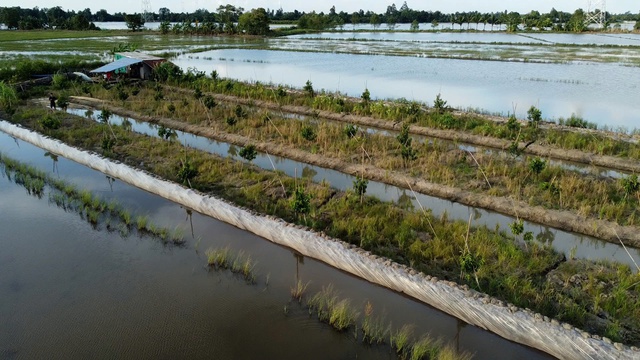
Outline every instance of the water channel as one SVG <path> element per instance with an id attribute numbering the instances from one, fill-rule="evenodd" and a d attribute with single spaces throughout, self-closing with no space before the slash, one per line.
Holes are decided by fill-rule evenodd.
<path id="1" fill-rule="evenodd" d="M 461 204 L 430 196 L 378 182 L 370 181 L 367 188 L 367 194 L 389 202 L 410 202 L 417 210 L 422 206 L 430 210 L 434 216 L 441 216 L 446 213 L 449 219 L 468 221 L 471 215 L 473 225 L 484 225 L 490 228 L 498 226 L 502 229 L 508 229 L 514 218 L 494 212 L 466 206 Z M 627 264 L 633 268 L 633 261 L 621 246 L 596 239 L 591 237 L 568 232 L 530 222 L 524 221 L 524 230 L 533 232 L 538 241 L 549 244 L 569 258 L 573 257 L 590 259 L 615 261 Z M 355 177 L 333 170 L 263 153 L 258 153 L 257 157 L 252 163 L 266 170 L 273 170 L 274 167 L 289 176 L 300 176 L 308 178 L 317 183 L 326 181 L 333 187 L 340 190 L 352 189 Z M 240 150 L 236 146 L 177 130 L 178 140 L 185 145 L 224 157 L 230 156 L 239 161 L 245 161 L 236 153 Z M 158 126 L 126 117 L 132 125 L 132 131 L 158 138 Z M 120 125 L 126 119 L 113 114 L 110 120 L 113 125 Z M 85 109 L 72 108 L 67 111 L 83 116 L 87 113 Z M 640 249 L 628 249 L 635 260 L 640 259 Z M 97 121 L 98 112 L 94 112 L 92 118 Z"/>
<path id="2" fill-rule="evenodd" d="M 114 199 L 136 212 L 148 215 L 151 221 L 170 228 L 179 227 L 186 230 L 187 244 L 181 247 L 167 246 L 149 237 L 123 236 L 118 232 L 95 227 L 73 212 L 67 212 L 47 200 L 47 195 L 40 198 L 26 194 L 25 189 L 11 182 L 3 172 L 0 176 L 0 205 L 2 230 L 0 261 L 0 308 L 0 353 L 3 358 L 97 357 L 184 358 L 214 357 L 221 359 L 251 359 L 255 358 L 308 359 L 341 358 L 394 359 L 388 348 L 381 346 L 364 346 L 350 333 L 339 333 L 320 323 L 298 304 L 290 302 L 289 289 L 297 279 L 310 282 L 308 293 L 314 293 L 331 283 L 360 310 L 368 300 L 376 311 L 395 325 L 414 324 L 416 334 L 430 332 L 460 349 L 475 353 L 476 359 L 511 358 L 544 359 L 547 355 L 509 342 L 400 295 L 345 274 L 311 259 L 300 257 L 290 251 L 244 231 L 196 213 L 190 213 L 182 207 L 63 158 L 53 156 L 38 148 L 0 133 L 0 152 L 100 195 L 105 200 Z M 256 261 L 257 282 L 253 285 L 230 273 L 205 270 L 207 247 L 227 247 L 247 253 Z"/>

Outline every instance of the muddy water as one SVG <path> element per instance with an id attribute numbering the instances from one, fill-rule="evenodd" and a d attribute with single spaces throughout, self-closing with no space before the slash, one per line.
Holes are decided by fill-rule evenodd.
<path id="1" fill-rule="evenodd" d="M 640 76 L 640 68 L 609 64 L 578 63 L 566 64 L 547 64 L 515 62 L 437 59 L 409 57 L 234 49 L 206 51 L 195 55 L 181 55 L 173 61 L 185 70 L 192 68 L 209 73 L 214 69 L 222 76 L 247 81 L 270 82 L 300 87 L 309 79 L 315 88 L 341 92 L 358 98 L 367 87 L 374 99 L 403 98 L 431 103 L 439 93 L 450 105 L 459 108 L 476 108 L 495 113 L 505 114 L 514 110 L 519 118 L 525 118 L 527 109 L 533 105 L 541 109 L 544 117 L 550 119 L 567 118 L 573 113 L 595 123 L 599 126 L 636 128 L 636 116 L 640 108 L 636 100 L 637 84 L 629 80 Z"/>
<path id="2" fill-rule="evenodd" d="M 182 227 L 188 237 L 185 247 L 168 247 L 148 237 L 127 236 L 93 227 L 77 215 L 49 204 L 46 195 L 41 199 L 27 195 L 25 190 L 0 175 L 0 226 L 3 230 L 0 239 L 0 315 L 3 325 L 0 329 L 0 353 L 3 358 L 92 358 L 96 357 L 253 359 L 257 358 L 308 359 L 395 359 L 386 347 L 364 346 L 350 333 L 337 333 L 317 321 L 298 305 L 289 301 L 289 289 L 296 279 L 311 283 L 308 293 L 312 294 L 331 283 L 360 310 L 368 300 L 373 304 L 375 313 L 382 314 L 396 326 L 408 323 L 416 325 L 416 334 L 431 332 L 460 349 L 475 353 L 477 358 L 547 358 L 544 354 L 506 341 L 482 330 L 462 323 L 429 307 L 342 273 L 310 259 L 297 257 L 292 252 L 253 235 L 196 213 L 190 214 L 182 207 L 130 186 L 60 157 L 55 161 L 42 150 L 0 133 L 0 151 L 8 155 L 88 189 L 107 199 L 115 199 L 141 214 L 148 214 L 151 221 L 171 228 Z M 256 260 L 257 285 L 250 285 L 232 274 L 205 270 L 204 252 L 208 247 L 225 247 L 244 252 Z"/>
<path id="3" fill-rule="evenodd" d="M 494 212 L 468 206 L 404 189 L 378 182 L 370 181 L 367 188 L 367 194 L 384 201 L 406 204 L 417 209 L 423 207 L 430 210 L 436 216 L 446 215 L 450 219 L 468 221 L 471 216 L 473 225 L 484 225 L 490 228 L 499 227 L 507 232 L 514 218 Z M 607 260 L 621 262 L 635 268 L 633 261 L 621 246 L 603 241 L 587 236 L 564 231 L 531 222 L 524 221 L 524 231 L 531 231 L 539 242 L 548 244 L 569 258 L 575 257 L 597 260 Z M 347 190 L 352 188 L 355 177 L 337 171 L 303 163 L 285 158 L 258 153 L 257 157 L 252 163 L 267 170 L 279 169 L 289 176 L 296 176 L 308 178 L 318 183 L 326 181 L 336 189 Z M 238 155 L 239 147 L 177 130 L 178 140 L 185 145 L 225 157 L 230 156 L 239 161 L 245 161 Z M 157 137 L 157 126 L 146 122 L 139 122 L 134 119 L 126 118 L 131 122 L 133 131 L 151 136 Z M 629 253 L 637 262 L 640 258 L 640 249 L 629 249 Z M 111 118 L 111 124 L 120 125 L 124 118 L 114 114 Z M 69 112 L 85 116 L 86 109 L 69 109 Z M 98 113 L 94 111 L 93 118 L 97 117 Z"/>

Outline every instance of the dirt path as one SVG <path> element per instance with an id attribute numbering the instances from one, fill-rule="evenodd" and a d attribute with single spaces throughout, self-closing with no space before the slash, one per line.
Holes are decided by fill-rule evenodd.
<path id="1" fill-rule="evenodd" d="M 280 111 L 307 116 L 316 116 L 330 120 L 365 126 L 373 127 L 388 130 L 400 131 L 401 123 L 394 123 L 390 121 L 366 116 L 350 115 L 314 109 L 305 106 L 283 105 L 266 101 L 240 98 L 235 96 L 211 93 L 206 93 L 216 100 Z M 524 152 L 532 155 L 598 166 L 614 170 L 619 170 L 633 172 L 640 172 L 640 162 L 633 160 L 612 156 L 589 153 L 578 150 L 568 150 L 540 145 L 532 144 L 525 148 L 526 143 L 522 142 L 519 147 L 524 148 Z M 512 143 L 511 141 L 497 138 L 466 133 L 460 131 L 436 129 L 412 125 L 409 130 L 413 134 L 436 138 L 506 151 Z M 593 133 L 593 130 L 585 129 L 564 129 L 564 127 L 557 126 L 560 130 Z M 190 90 L 174 87 L 164 86 L 171 91 L 189 93 Z M 493 121 L 497 121 L 494 116 L 489 118 Z M 599 131 L 598 134 L 610 135 Z M 615 139 L 615 136 L 609 136 Z"/>
<path id="2" fill-rule="evenodd" d="M 407 189 L 411 188 L 417 192 L 470 206 L 495 211 L 510 216 L 524 219 L 556 228 L 591 236 L 613 243 L 619 244 L 621 239 L 625 245 L 640 248 L 640 228 L 631 226 L 622 226 L 613 222 L 580 216 L 571 212 L 545 209 L 539 206 L 531 206 L 524 202 L 504 197 L 497 197 L 475 193 L 452 187 L 433 183 L 406 175 L 388 171 L 369 165 L 355 165 L 336 159 L 314 154 L 298 149 L 266 142 L 257 142 L 253 139 L 224 132 L 218 132 L 206 127 L 188 124 L 172 119 L 151 117 L 108 104 L 101 100 L 74 96 L 71 101 L 77 104 L 105 108 L 116 114 L 163 125 L 167 127 L 239 146 L 254 144 L 259 151 L 334 170 L 354 176 L 363 176 L 368 179 Z"/>

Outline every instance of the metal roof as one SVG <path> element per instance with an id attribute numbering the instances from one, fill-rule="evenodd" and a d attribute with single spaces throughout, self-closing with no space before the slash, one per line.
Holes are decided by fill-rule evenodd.
<path id="1" fill-rule="evenodd" d="M 151 55 L 139 52 L 135 51 L 137 52 L 120 52 L 115 54 L 123 57 L 130 58 L 138 59 L 148 61 L 150 61 L 165 60 L 165 59 Z"/>
<path id="2" fill-rule="evenodd" d="M 125 57 L 98 68 L 91 71 L 93 73 L 107 73 L 134 64 L 142 62 L 144 60 Z"/>

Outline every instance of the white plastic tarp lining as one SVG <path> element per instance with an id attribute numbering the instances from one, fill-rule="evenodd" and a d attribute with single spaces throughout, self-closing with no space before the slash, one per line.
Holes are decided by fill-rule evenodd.
<path id="1" fill-rule="evenodd" d="M 530 346 L 562 359 L 640 359 L 640 353 L 621 345 L 597 339 L 566 324 L 554 324 L 538 314 L 507 306 L 503 303 L 479 293 L 461 288 L 452 283 L 435 279 L 398 265 L 389 265 L 386 259 L 373 257 L 365 251 L 351 248 L 348 244 L 328 238 L 272 217 L 257 215 L 216 198 L 204 195 L 120 163 L 113 162 L 98 155 L 77 149 L 4 121 L 0 121 L 0 130 L 48 151 L 55 153 L 111 176 L 207 215 L 253 233 L 278 244 L 292 248 L 305 256 L 314 258 L 369 281 L 408 295 L 468 323 L 488 330 L 512 341 Z"/>

